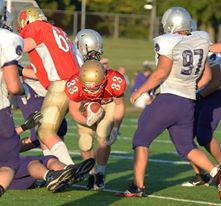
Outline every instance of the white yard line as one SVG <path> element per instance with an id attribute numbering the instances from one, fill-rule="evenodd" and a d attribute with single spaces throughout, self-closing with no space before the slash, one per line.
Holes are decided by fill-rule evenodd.
<path id="1" fill-rule="evenodd" d="M 202 201 L 197 201 L 193 200 L 185 199 L 170 197 L 155 195 L 148 195 L 147 199 L 148 198 L 154 198 L 159 199 L 170 200 L 178 202 L 182 202 L 191 203 L 195 204 L 206 205 L 221 206 L 221 204 L 217 203 L 208 202 Z M 111 189 L 105 189 L 102 191 L 106 192 L 115 193 L 121 193 L 124 191 L 120 191 Z M 86 189 L 86 187 L 82 185 L 74 185 L 71 187 L 78 187 Z"/>

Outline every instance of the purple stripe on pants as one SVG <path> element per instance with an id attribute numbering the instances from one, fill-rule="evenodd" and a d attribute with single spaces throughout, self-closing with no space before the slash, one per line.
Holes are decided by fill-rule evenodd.
<path id="1" fill-rule="evenodd" d="M 140 146 L 149 147 L 153 140 L 156 138 L 166 129 L 169 131 L 170 137 L 175 146 L 178 153 L 182 159 L 186 159 L 187 154 L 195 147 L 193 143 L 193 134 L 194 106 L 194 102 L 186 98 L 171 94 L 159 94 L 152 103 L 144 109 L 138 121 L 138 126 L 133 139 L 133 149 Z"/>

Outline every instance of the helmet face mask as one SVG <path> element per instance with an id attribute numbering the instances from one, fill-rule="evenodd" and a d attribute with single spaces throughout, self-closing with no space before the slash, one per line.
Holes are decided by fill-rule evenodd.
<path id="1" fill-rule="evenodd" d="M 173 7 L 169 9 L 164 13 L 164 14 L 161 21 L 165 33 L 172 33 L 184 31 L 191 31 L 192 18 L 191 17 L 188 11 L 181 7 Z"/>
<path id="2" fill-rule="evenodd" d="M 83 90 L 90 96 L 96 97 L 101 95 L 106 82 L 106 78 L 105 73 L 103 67 L 101 63 L 95 60 L 89 60 L 83 64 L 80 70 L 80 81 L 83 87 Z"/>
<path id="3" fill-rule="evenodd" d="M 100 55 L 102 55 L 103 51 L 103 41 L 101 35 L 97 32 L 91 29 L 84 29 L 77 33 L 75 40 L 75 42 L 79 51 L 83 57 L 84 59 L 84 61 L 92 59 L 99 60 L 100 60 Z"/>
<path id="4" fill-rule="evenodd" d="M 20 11 L 20 13 L 19 13 L 17 21 L 18 25 L 18 29 L 17 29 L 19 33 L 20 33 L 23 28 L 30 23 L 31 23 L 37 20 L 47 21 L 47 19 L 43 12 L 40 8 L 34 7 L 28 7 Z"/>

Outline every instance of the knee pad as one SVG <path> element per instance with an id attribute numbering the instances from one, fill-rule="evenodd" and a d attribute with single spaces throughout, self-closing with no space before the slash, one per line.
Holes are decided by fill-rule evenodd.
<path id="1" fill-rule="evenodd" d="M 79 137 L 79 147 L 81 151 L 86 152 L 92 149 L 93 145 L 93 137 L 91 135 L 87 134 L 81 134 Z"/>

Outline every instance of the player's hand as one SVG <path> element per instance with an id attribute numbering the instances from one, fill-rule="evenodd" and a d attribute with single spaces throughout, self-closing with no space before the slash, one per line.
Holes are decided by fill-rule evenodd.
<path id="1" fill-rule="evenodd" d="M 137 99 L 137 98 L 141 96 L 141 92 L 140 94 L 139 90 L 137 90 L 133 92 L 130 98 L 130 101 L 133 105 Z"/>
<path id="2" fill-rule="evenodd" d="M 23 76 L 23 71 L 24 67 L 22 65 L 18 64 L 17 63 L 17 67 L 19 75 L 19 76 Z"/>
<path id="3" fill-rule="evenodd" d="M 30 114 L 28 118 L 25 122 L 25 123 L 21 125 L 22 130 L 25 131 L 29 129 L 31 129 L 35 127 L 35 126 L 39 124 L 40 119 L 42 118 L 42 114 L 40 112 L 36 111 L 35 112 Z"/>
<path id="4" fill-rule="evenodd" d="M 24 93 L 25 94 L 21 95 L 21 99 L 23 103 L 23 104 L 27 104 L 27 102 L 30 98 L 31 96 L 29 88 L 26 84 L 23 84 Z"/>
<path id="5" fill-rule="evenodd" d="M 96 113 L 95 113 L 91 111 L 89 105 L 87 108 L 87 116 L 86 123 L 88 127 L 89 125 L 89 127 L 96 123 L 96 122 L 100 121 L 104 114 L 104 110 L 101 106 L 99 109 Z"/>
<path id="6" fill-rule="evenodd" d="M 119 128 L 115 127 L 113 127 L 111 131 L 110 137 L 109 140 L 104 143 L 109 146 L 111 146 L 114 142 L 115 144 L 115 142 L 118 138 L 119 132 Z"/>

